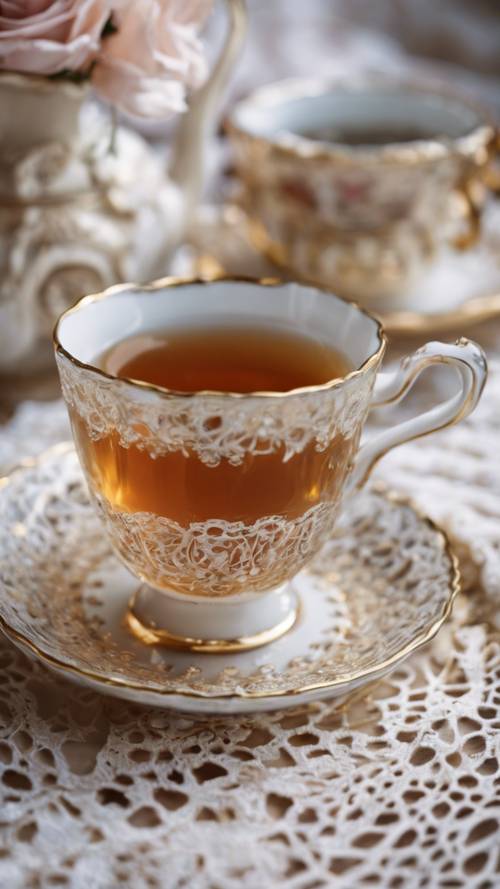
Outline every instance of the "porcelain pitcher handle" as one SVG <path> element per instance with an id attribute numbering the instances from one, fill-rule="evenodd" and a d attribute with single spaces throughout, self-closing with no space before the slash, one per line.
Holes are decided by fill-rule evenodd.
<path id="1" fill-rule="evenodd" d="M 231 70 L 238 56 L 246 33 L 247 13 L 245 0 L 224 0 L 228 17 L 227 33 L 219 56 L 208 79 L 201 88 L 190 97 L 188 111 L 180 118 L 175 136 L 169 175 L 170 179 L 180 188 L 183 200 L 183 230 L 188 226 L 199 200 L 203 185 L 205 170 L 205 156 L 207 145 L 215 127 L 220 97 Z"/>
<path id="2" fill-rule="evenodd" d="M 429 342 L 410 356 L 403 359 L 395 372 L 380 372 L 377 376 L 373 392 L 370 408 L 397 403 L 404 398 L 422 372 L 431 366 L 443 364 L 453 367 L 457 373 L 459 385 L 457 392 L 447 400 L 427 410 L 380 433 L 360 447 L 349 485 L 351 490 L 359 488 L 364 484 L 378 460 L 394 447 L 451 425 L 461 420 L 471 412 L 477 404 L 487 378 L 487 366 L 486 357 L 480 346 L 462 337 L 453 344 Z"/>

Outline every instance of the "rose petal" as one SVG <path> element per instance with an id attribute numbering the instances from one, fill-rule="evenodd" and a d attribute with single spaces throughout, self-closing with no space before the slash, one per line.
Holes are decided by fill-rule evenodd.
<path id="1" fill-rule="evenodd" d="M 103 97 L 129 113 L 145 117 L 162 117 L 185 108 L 185 87 L 198 85 L 206 74 L 202 45 L 196 34 L 211 9 L 212 0 L 143 0 L 139 3 L 128 0 L 122 0 L 122 4 L 112 16 L 118 31 L 104 40 L 93 74 L 93 83 Z"/>
<path id="2" fill-rule="evenodd" d="M 102 98 L 129 114 L 146 118 L 167 118 L 170 114 L 185 111 L 185 92 L 182 83 L 171 79 L 166 81 L 162 78 L 146 77 L 141 69 L 125 61 L 111 60 L 97 65 L 93 73 L 92 81 Z"/>
<path id="3" fill-rule="evenodd" d="M 99 48 L 102 31 L 114 5 L 123 0 L 38 0 L 29 0 L 23 4 L 12 0 L 0 4 L 0 69 L 44 75 L 54 74 L 66 69 L 75 71 L 84 70 L 89 67 Z"/>
<path id="4" fill-rule="evenodd" d="M 53 0 L 3 0 L 0 4 L 0 15 L 11 18 L 24 18 L 35 15 L 44 11 L 53 4 Z"/>
<path id="5" fill-rule="evenodd" d="M 94 61 L 93 83 L 103 97 L 129 113 L 146 117 L 167 117 L 170 113 L 185 110 L 185 88 L 199 84 L 206 72 L 202 46 L 196 34 L 211 10 L 212 0 L 23 0 L 0 0 L 0 69 L 45 75 L 56 74 L 66 69 L 86 72 Z M 112 13 L 117 32 L 102 38 L 103 29 Z"/>
<path id="6" fill-rule="evenodd" d="M 65 68 L 76 71 L 84 68 L 90 58 L 95 55 L 98 49 L 98 44 L 86 35 L 82 35 L 69 45 L 48 41 L 36 41 L 36 47 L 33 46 L 33 41 L 10 41 L 8 45 L 0 43 L 0 69 L 50 76 L 58 73 Z"/>

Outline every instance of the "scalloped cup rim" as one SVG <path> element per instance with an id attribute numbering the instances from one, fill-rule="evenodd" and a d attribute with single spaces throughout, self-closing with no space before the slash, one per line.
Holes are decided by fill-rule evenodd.
<path id="1" fill-rule="evenodd" d="M 387 346 L 387 338 L 381 322 L 365 308 L 352 301 L 333 293 L 329 288 L 305 282 L 286 281 L 278 277 L 255 278 L 248 276 L 217 275 L 209 278 L 168 276 L 143 285 L 130 282 L 111 286 L 102 291 L 81 297 L 60 315 L 53 329 L 53 343 L 55 352 L 76 366 L 92 374 L 123 385 L 143 394 L 151 393 L 164 398 L 192 398 L 197 396 L 233 399 L 269 398 L 278 399 L 329 391 L 342 385 L 347 381 L 361 375 L 382 360 Z M 342 377 L 332 379 L 325 383 L 295 388 L 284 392 L 276 391 L 257 391 L 245 393 L 210 390 L 200 390 L 193 392 L 175 390 L 127 377 L 119 377 L 103 370 L 94 364 L 81 361 L 61 344 L 60 327 L 68 316 L 81 310 L 91 303 L 112 297 L 117 294 L 134 293 L 140 297 L 183 286 L 208 286 L 219 282 L 229 282 L 249 284 L 258 287 L 287 287 L 294 285 L 329 295 L 340 302 L 352 307 L 374 325 L 377 341 L 377 346 L 360 365 Z"/>

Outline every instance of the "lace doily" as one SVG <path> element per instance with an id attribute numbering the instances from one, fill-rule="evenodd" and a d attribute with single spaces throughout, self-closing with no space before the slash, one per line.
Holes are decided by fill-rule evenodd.
<path id="1" fill-rule="evenodd" d="M 500 365 L 495 363 L 479 409 L 460 426 L 404 447 L 384 459 L 377 473 L 411 494 L 432 516 L 444 522 L 460 545 L 467 586 L 450 623 L 432 643 L 364 697 L 352 700 L 341 710 L 327 703 L 253 717 L 195 720 L 106 698 L 53 678 L 1 640 L 0 731 L 0 885 L 15 889 L 57 886 L 85 889 L 177 887 L 226 889 L 288 886 L 294 889 L 381 887 L 385 889 L 495 889 L 499 885 L 498 830 L 500 823 L 500 706 L 497 692 L 500 673 L 500 466 L 498 458 L 500 415 Z M 59 405 L 26 405 L 0 433 L 3 466 L 62 437 L 63 416 Z"/>

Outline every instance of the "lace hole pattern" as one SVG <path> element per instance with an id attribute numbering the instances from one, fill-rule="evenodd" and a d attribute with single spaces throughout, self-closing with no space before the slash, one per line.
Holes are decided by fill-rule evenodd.
<path id="1" fill-rule="evenodd" d="M 499 551 L 500 471 L 496 455 L 500 428 L 500 367 L 494 364 L 481 406 L 462 425 L 389 455 L 382 469 L 393 485 L 411 491 L 435 517 L 445 522 L 460 548 L 465 584 L 452 620 L 434 641 L 363 696 L 353 697 L 341 708 L 327 702 L 253 717 L 197 720 L 103 697 L 55 678 L 0 639 L 0 885 L 12 888 L 59 886 L 105 889 L 119 885 L 148 889 L 164 887 L 290 887 L 294 889 L 349 889 L 366 886 L 403 889 L 495 889 L 499 885 L 498 832 L 500 821 L 500 712 Z M 14 460 L 23 449 L 44 447 L 65 430 L 61 404 L 26 407 L 0 433 L 0 460 Z"/>

